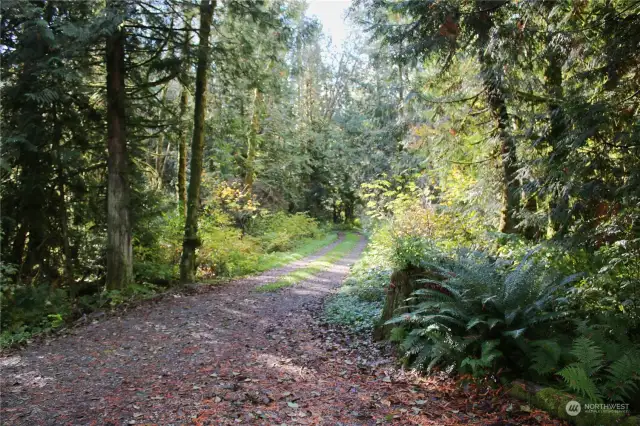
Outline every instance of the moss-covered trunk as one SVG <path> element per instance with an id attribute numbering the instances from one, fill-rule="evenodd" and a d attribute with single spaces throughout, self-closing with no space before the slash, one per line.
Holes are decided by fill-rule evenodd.
<path id="1" fill-rule="evenodd" d="M 251 192 L 256 175 L 255 166 L 255 162 L 258 149 L 258 135 L 260 126 L 259 119 L 259 104 L 261 100 L 261 95 L 258 88 L 254 88 L 253 94 L 251 120 L 247 134 L 247 151 L 245 165 L 245 171 L 244 184 Z"/>
<path id="2" fill-rule="evenodd" d="M 565 118 L 560 103 L 563 96 L 562 79 L 562 67 L 563 59 L 553 41 L 553 35 L 549 35 L 547 39 L 548 47 L 547 58 L 547 65 L 544 72 L 547 93 L 551 101 L 548 106 L 550 128 L 547 137 L 548 145 L 552 148 L 551 163 L 561 167 L 554 167 L 561 172 L 555 171 L 557 175 L 556 180 L 558 184 L 556 189 L 552 193 L 549 204 L 549 223 L 552 233 L 559 237 L 565 233 L 569 214 L 569 200 L 564 188 L 566 181 L 566 177 L 564 173 L 564 165 L 567 159 L 568 151 L 561 140 L 563 134 L 565 130 Z"/>
<path id="3" fill-rule="evenodd" d="M 411 269 L 405 270 L 395 271 L 391 276 L 389 285 L 387 289 L 385 301 L 381 317 L 374 329 L 373 334 L 374 340 L 385 340 L 389 338 L 391 330 L 394 326 L 392 325 L 385 325 L 385 322 L 391 319 L 396 313 L 398 309 L 408 305 L 406 299 L 410 297 L 411 293 L 418 288 L 414 278 L 418 271 Z"/>
<path id="4" fill-rule="evenodd" d="M 187 146 L 188 132 L 183 128 L 181 132 L 179 143 L 179 154 L 178 177 L 178 201 L 183 215 L 186 216 L 187 195 L 186 178 L 187 156 Z M 183 89 L 181 94 L 180 105 L 180 117 L 182 123 L 186 114 L 188 98 L 187 90 Z"/>
<path id="5" fill-rule="evenodd" d="M 208 70 L 209 64 L 209 39 L 214 9 L 216 5 L 216 1 L 202 0 L 200 7 L 200 20 L 199 39 L 198 62 L 196 74 L 196 84 L 194 114 L 194 125 L 192 145 L 191 170 L 187 199 L 187 214 L 185 224 L 185 231 L 183 243 L 183 250 L 180 267 L 180 278 L 182 283 L 193 282 L 195 278 L 196 258 L 196 250 L 199 245 L 198 230 L 198 219 L 199 215 L 201 178 L 203 167 L 204 139 L 204 128 Z"/>
<path id="6" fill-rule="evenodd" d="M 475 25 L 478 36 L 477 42 L 482 75 L 483 84 L 491 113 L 496 123 L 498 138 L 500 142 L 502 174 L 502 197 L 503 207 L 501 213 L 499 231 L 506 233 L 516 233 L 518 224 L 517 214 L 520 207 L 521 190 L 517 174 L 517 157 L 515 140 L 509 132 L 509 119 L 504 92 L 501 82 L 502 78 L 502 69 L 500 64 L 496 64 L 489 49 L 491 34 L 493 23 L 491 12 L 496 9 L 494 2 L 485 0 L 477 0 L 476 5 L 479 11 L 479 17 Z"/>
<path id="7" fill-rule="evenodd" d="M 183 86 L 180 97 L 180 107 L 179 111 L 180 117 L 179 151 L 178 172 L 178 199 L 180 208 L 183 216 L 186 216 L 187 206 L 187 186 L 186 177 L 188 145 L 189 132 L 187 130 L 186 116 L 188 103 L 188 92 L 187 88 Z M 190 31 L 185 31 L 182 53 L 187 63 L 190 56 Z M 187 8 L 185 12 L 185 19 L 188 23 L 187 28 L 191 26 L 192 14 L 191 9 Z"/>

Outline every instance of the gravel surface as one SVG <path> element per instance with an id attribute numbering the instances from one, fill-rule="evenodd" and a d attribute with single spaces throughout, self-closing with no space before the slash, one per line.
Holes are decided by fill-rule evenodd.
<path id="1" fill-rule="evenodd" d="M 454 380 L 445 376 L 423 376 L 401 369 L 383 347 L 372 343 L 367 336 L 359 336 L 322 322 L 323 302 L 343 281 L 366 245 L 363 237 L 352 252 L 309 280 L 273 293 L 255 292 L 254 288 L 307 265 L 330 250 L 338 241 L 310 257 L 278 269 L 216 287 L 195 286 L 193 295 L 169 294 L 156 303 L 145 303 L 117 317 L 103 317 L 71 330 L 70 334 L 36 343 L 12 355 L 0 358 L 2 399 L 1 425 L 225 425 L 240 424 L 263 425 L 452 425 L 467 424 L 490 425 L 559 424 L 546 414 L 522 405 L 497 391 L 458 386 Z"/>
<path id="2" fill-rule="evenodd" d="M 98 321 L 73 330 L 70 334 L 33 345 L 18 353 L 0 359 L 2 399 L 2 424 L 13 425 L 191 424 L 201 411 L 207 398 L 229 400 L 240 386 L 238 382 L 252 384 L 237 372 L 247 367 L 254 369 L 259 364 L 261 374 L 273 374 L 272 379 L 265 377 L 265 385 L 281 372 L 279 368 L 269 367 L 273 360 L 281 359 L 277 327 L 294 315 L 306 302 L 324 295 L 344 279 L 351 264 L 357 259 L 365 244 L 364 238 L 353 252 L 308 282 L 273 293 L 252 292 L 255 286 L 271 282 L 321 257 L 343 240 L 341 235 L 338 240 L 311 256 L 265 273 L 235 281 L 202 293 L 188 296 L 174 295 L 155 304 L 144 304 L 121 316 Z M 225 423 L 224 418 L 210 424 Z"/>

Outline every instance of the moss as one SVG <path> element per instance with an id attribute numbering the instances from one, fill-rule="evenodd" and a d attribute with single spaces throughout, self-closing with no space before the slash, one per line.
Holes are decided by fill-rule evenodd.
<path id="1" fill-rule="evenodd" d="M 574 398 L 561 391 L 551 388 L 545 388 L 535 393 L 533 399 L 533 403 L 540 408 L 562 419 L 570 419 L 573 418 L 566 413 L 566 404 Z"/>
<path id="2" fill-rule="evenodd" d="M 525 388 L 525 385 L 522 383 L 515 383 L 511 388 L 509 394 L 521 400 L 525 401 L 529 403 L 532 403 L 532 394 L 528 392 Z"/>
<path id="3" fill-rule="evenodd" d="M 631 426 L 640 425 L 640 420 L 637 416 L 626 417 L 622 414 L 616 413 L 587 413 L 583 412 L 576 416 L 569 416 L 566 411 L 566 404 L 576 397 L 560 390 L 552 388 L 544 388 L 534 391 L 521 382 L 516 382 L 510 389 L 509 394 L 553 415 L 558 418 L 568 421 L 579 426 L 612 425 L 616 425 Z"/>

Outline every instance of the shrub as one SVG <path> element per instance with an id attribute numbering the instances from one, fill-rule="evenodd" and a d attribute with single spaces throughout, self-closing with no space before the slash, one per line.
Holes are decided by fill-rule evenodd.
<path id="1" fill-rule="evenodd" d="M 562 279 L 540 267 L 529 258 L 525 258 L 515 269 L 506 272 L 485 254 L 478 252 L 463 252 L 456 258 L 436 257 L 428 268 L 433 278 L 417 280 L 423 287 L 413 293 L 413 304 L 408 307 L 411 311 L 394 318 L 387 323 L 401 325 L 409 331 L 401 346 L 416 367 L 429 370 L 436 366 L 444 367 L 481 376 L 501 368 L 513 371 L 525 371 L 527 364 L 528 341 L 542 338 L 562 324 L 570 315 L 566 299 L 563 295 L 566 286 L 578 277 L 574 276 Z M 426 267 L 429 262 L 423 260 L 421 266 Z"/>
<path id="2" fill-rule="evenodd" d="M 344 282 L 342 290 L 347 293 L 355 295 L 363 301 L 372 302 L 380 302 L 384 299 L 385 293 L 385 289 L 390 280 L 391 270 L 387 268 L 377 267 L 357 272 L 351 276 Z"/>
<path id="3" fill-rule="evenodd" d="M 204 278 L 208 278 L 224 276 L 228 277 L 246 274 L 253 271 L 252 266 L 262 251 L 258 240 L 248 235 L 243 236 L 239 229 L 218 226 L 214 223 L 205 222 L 201 226 L 201 238 L 202 244 L 198 252 L 199 266 L 199 275 Z"/>
<path id="4" fill-rule="evenodd" d="M 24 333 L 44 330 L 60 326 L 64 320 L 72 315 L 73 308 L 66 291 L 60 288 L 54 289 L 47 285 L 17 286 L 10 293 L 2 292 L 2 331 L 10 333 Z"/>
<path id="5" fill-rule="evenodd" d="M 626 328 L 636 332 L 640 331 L 640 274 L 640 239 L 634 240 L 622 240 L 610 245 L 603 246 L 588 259 L 597 268 L 595 273 L 590 274 L 578 287 L 573 299 L 577 307 L 591 315 L 602 312 L 606 312 L 624 319 Z"/>
<path id="6" fill-rule="evenodd" d="M 307 238 L 313 238 L 318 236 L 322 233 L 316 220 L 309 217 L 305 214 L 301 213 L 290 215 L 283 212 L 277 212 L 257 218 L 249 229 L 250 234 L 259 238 L 263 247 L 266 252 L 285 251 L 292 249 L 300 240 Z"/>

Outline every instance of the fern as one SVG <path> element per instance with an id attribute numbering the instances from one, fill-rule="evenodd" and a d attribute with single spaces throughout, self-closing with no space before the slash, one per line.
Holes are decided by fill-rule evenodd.
<path id="1" fill-rule="evenodd" d="M 481 353 L 479 358 L 466 357 L 461 363 L 460 368 L 469 367 L 474 377 L 485 376 L 487 369 L 491 368 L 496 360 L 502 357 L 502 352 L 496 349 L 499 344 L 498 340 L 484 341 L 481 347 Z"/>
<path id="2" fill-rule="evenodd" d="M 416 282 L 427 286 L 412 293 L 412 303 L 408 308 L 410 312 L 401 313 L 385 323 L 420 330 L 415 333 L 411 331 L 401 346 L 406 356 L 415 360 L 417 368 L 423 368 L 426 364 L 428 370 L 436 365 L 453 364 L 455 368 L 471 370 L 475 374 L 485 371 L 489 372 L 498 368 L 494 360 L 500 357 L 505 362 L 500 367 L 515 370 L 528 369 L 527 339 L 547 332 L 554 324 L 564 320 L 570 315 L 565 305 L 556 303 L 559 299 L 556 295 L 556 291 L 570 281 L 560 282 L 537 266 L 529 259 L 525 259 L 513 272 L 507 273 L 491 259 L 479 252 L 462 252 L 456 260 L 446 259 L 438 263 L 446 266 L 439 266 L 436 271 L 441 279 L 424 279 Z M 547 374 L 553 370 L 551 365 L 558 362 L 558 356 L 553 355 L 545 367 L 541 357 L 533 370 L 539 369 Z M 585 367 L 589 372 L 600 366 L 592 359 L 584 359 Z M 495 342 L 494 348 L 480 342 Z M 427 269 L 428 276 L 433 271 Z"/>
<path id="3" fill-rule="evenodd" d="M 578 361 L 577 363 L 583 368 L 587 376 L 591 376 L 603 367 L 604 363 L 604 352 L 591 340 L 585 337 L 579 337 L 574 342 L 571 353 Z"/>
<path id="4" fill-rule="evenodd" d="M 562 350 L 560 346 L 556 341 L 548 340 L 542 340 L 531 343 L 533 350 L 531 358 L 532 364 L 530 368 L 538 374 L 543 376 L 555 371 L 559 363 L 560 357 Z"/>
<path id="5" fill-rule="evenodd" d="M 394 327 L 391 331 L 389 340 L 392 342 L 402 342 L 406 337 L 406 332 L 404 328 L 402 327 Z"/>
<path id="6" fill-rule="evenodd" d="M 573 391 L 593 402 L 602 402 L 602 397 L 597 388 L 595 383 L 589 376 L 581 364 L 572 364 L 562 369 L 558 374 L 564 379 L 566 385 Z"/>
<path id="7" fill-rule="evenodd" d="M 607 370 L 607 382 L 605 388 L 608 398 L 614 400 L 622 402 L 632 400 L 633 394 L 639 391 L 638 382 L 640 382 L 640 360 L 637 353 L 624 355 L 613 363 Z"/>

